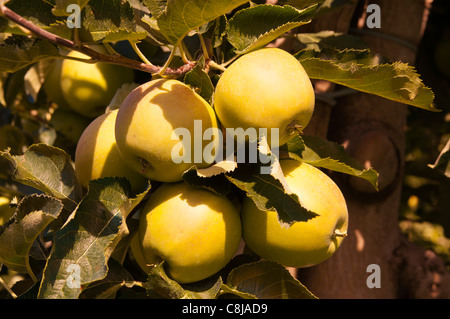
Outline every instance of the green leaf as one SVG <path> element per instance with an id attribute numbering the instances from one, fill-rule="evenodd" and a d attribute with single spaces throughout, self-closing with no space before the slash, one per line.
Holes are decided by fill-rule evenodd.
<path id="1" fill-rule="evenodd" d="M 315 33 L 300 33 L 296 35 L 296 38 L 304 45 L 306 49 L 320 52 L 326 49 L 343 50 L 350 49 L 363 50 L 369 48 L 366 42 L 360 37 L 348 34 L 335 32 L 330 30 L 325 30 Z"/>
<path id="2" fill-rule="evenodd" d="M 344 148 L 340 145 L 317 136 L 304 135 L 303 137 L 297 136 L 286 145 L 286 148 L 293 158 L 303 161 L 311 165 L 347 174 L 365 179 L 376 189 L 378 189 L 378 174 L 373 168 L 365 169 L 362 164 L 357 162 L 350 156 L 346 152 Z"/>
<path id="3" fill-rule="evenodd" d="M 245 0 L 229 0 L 215 1 L 193 0 L 188 2 L 184 0 L 169 0 L 164 10 L 157 18 L 158 25 L 161 31 L 170 43 L 176 44 L 187 35 L 190 31 L 198 28 L 204 24 L 217 18 L 245 3 L 249 1 Z"/>
<path id="4" fill-rule="evenodd" d="M 164 262 L 153 266 L 148 276 L 147 281 L 144 285 L 149 296 L 154 298 L 177 299 L 214 299 L 218 293 L 222 284 L 222 279 L 218 276 L 211 276 L 211 277 L 195 283 L 182 285 L 168 277 L 164 269 Z"/>
<path id="5" fill-rule="evenodd" d="M 120 0 L 92 0 L 86 6 L 83 11 L 84 15 L 82 21 L 83 28 L 87 30 L 90 35 L 91 39 L 85 39 L 87 40 L 96 42 L 100 41 L 107 42 L 116 42 L 124 40 L 129 40 L 135 42 L 143 39 L 147 36 L 147 32 L 142 28 L 137 25 L 134 16 L 134 11 L 128 2 L 124 2 Z"/>
<path id="6" fill-rule="evenodd" d="M 307 288 L 291 275 L 285 267 L 274 262 L 262 260 L 252 263 L 245 264 L 233 269 L 228 276 L 226 283 L 227 286 L 237 291 L 246 293 L 260 299 L 318 299 Z"/>
<path id="7" fill-rule="evenodd" d="M 90 182 L 88 192 L 79 205 L 73 218 L 69 221 L 59 230 L 54 234 L 54 242 L 51 253 L 46 265 L 39 293 L 39 298 L 65 298 L 69 299 L 78 298 L 84 285 L 103 279 L 108 273 L 107 264 L 113 250 L 121 238 L 127 235 L 128 230 L 124 221 L 128 215 L 142 200 L 148 190 L 134 198 L 130 198 L 131 190 L 131 184 L 124 178 L 104 178 Z"/>
<path id="8" fill-rule="evenodd" d="M 391 100 L 425 109 L 431 111 L 440 111 L 433 106 L 434 95 L 431 89 L 425 86 L 413 67 L 401 62 L 387 63 L 380 64 L 380 58 L 368 50 L 360 50 L 349 49 L 345 50 L 327 50 L 321 52 L 317 52 L 312 50 L 303 50 L 294 55 L 302 64 L 310 78 L 325 80 L 345 86 L 363 92 L 380 96 Z"/>
<path id="9" fill-rule="evenodd" d="M 54 45 L 48 42 L 37 39 L 28 39 L 30 40 L 25 40 L 18 44 L 14 43 L 9 43 L 0 45 L 0 72 L 7 72 L 12 73 L 42 60 L 61 57 L 58 48 Z"/>
<path id="10" fill-rule="evenodd" d="M 72 210 L 77 206 L 82 197 L 82 187 L 78 180 L 69 155 L 64 150 L 45 144 L 33 144 L 27 149 L 23 155 L 11 155 L 9 150 L 0 152 L 1 155 L 9 161 L 13 168 L 13 178 L 17 181 L 21 183 L 35 188 L 59 199 Z"/>
<path id="11" fill-rule="evenodd" d="M 316 5 L 303 10 L 299 10 L 291 6 L 261 5 L 260 5 L 238 11 L 229 21 L 229 25 L 227 33 L 228 40 L 236 50 L 237 53 L 242 54 L 264 46 L 288 31 L 292 29 L 310 22 L 316 10 Z"/>
<path id="12" fill-rule="evenodd" d="M 55 0 L 55 5 L 52 10 L 52 13 L 56 16 L 68 16 L 73 13 L 71 12 L 67 12 L 68 5 L 75 4 L 79 6 L 81 10 L 82 9 L 88 4 L 90 0 Z"/>
<path id="13" fill-rule="evenodd" d="M 237 168 L 237 163 L 233 161 L 222 161 L 212 165 L 209 167 L 200 169 L 195 166 L 193 166 L 183 174 L 183 179 L 186 183 L 196 187 L 204 188 L 221 195 L 225 195 L 229 193 L 231 187 L 231 183 L 227 179 L 224 174 L 232 171 Z"/>
<path id="14" fill-rule="evenodd" d="M 43 0 L 30 0 L 26 1 L 16 0 L 10 0 L 6 6 L 24 18 L 30 21 L 37 26 L 47 31 L 54 33 L 67 39 L 71 39 L 73 31 L 74 30 L 67 27 L 67 23 L 64 17 L 58 17 L 53 14 L 52 13 L 55 8 L 51 2 Z M 0 31 L 2 32 L 28 36 L 26 35 L 22 29 L 17 26 L 18 25 L 13 22 L 0 17 Z M 71 2 L 77 3 L 75 1 L 56 0 L 56 8 L 60 2 L 62 6 L 63 4 Z M 62 16 L 71 14 L 65 12 L 67 6 L 63 6 L 63 12 Z"/>
<path id="15" fill-rule="evenodd" d="M 211 103 L 212 96 L 214 92 L 214 87 L 209 76 L 203 69 L 204 60 L 203 63 L 199 63 L 190 71 L 185 75 L 184 79 L 184 83 L 194 88 L 194 91 L 207 101 Z"/>
<path id="16" fill-rule="evenodd" d="M 9 268 L 16 271 L 26 273 L 30 273 L 29 258 L 28 258 L 31 247 L 36 239 L 46 228 L 50 223 L 56 219 L 62 210 L 63 205 L 58 199 L 45 195 L 37 195 L 33 194 L 23 198 L 18 206 L 14 217 L 6 226 L 6 227 L 0 235 L 0 264 L 4 264 Z"/>
<path id="17" fill-rule="evenodd" d="M 283 227 L 288 227 L 293 223 L 297 221 L 306 221 L 318 215 L 318 214 L 307 209 L 302 206 L 297 195 L 291 192 L 287 184 L 278 159 L 276 155 L 270 151 L 265 138 L 261 138 L 258 142 L 258 157 L 260 161 L 256 163 L 239 163 L 236 169 L 229 173 L 225 174 L 226 178 L 239 188 L 245 192 L 247 196 L 253 200 L 255 204 L 260 210 L 267 211 L 276 211 L 278 216 L 278 220 Z"/>
<path id="18" fill-rule="evenodd" d="M 115 294 L 120 288 L 124 287 L 132 287 L 135 283 L 135 282 L 131 274 L 120 263 L 116 261 L 111 257 L 108 262 L 108 272 L 106 277 L 98 281 L 92 283 L 87 286 L 82 292 L 79 299 L 109 299 L 113 298 Z"/>

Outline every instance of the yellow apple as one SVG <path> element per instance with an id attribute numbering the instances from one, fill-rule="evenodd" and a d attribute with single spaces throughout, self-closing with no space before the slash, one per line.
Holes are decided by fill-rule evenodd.
<path id="1" fill-rule="evenodd" d="M 61 87 L 63 95 L 70 108 L 75 111 L 85 116 L 93 118 L 105 112 L 106 107 L 114 96 L 117 90 L 125 83 L 130 83 L 134 81 L 134 70 L 116 65 L 105 63 L 87 63 L 70 59 L 66 59 L 62 62 L 61 71 Z M 88 59 L 89 57 L 77 51 L 72 51 L 67 55 L 70 57 L 75 57 L 84 59 Z M 107 54 L 105 47 L 98 45 L 92 45 L 91 48 L 101 53 Z"/>
<path id="2" fill-rule="evenodd" d="M 53 102 L 57 104 L 59 109 L 69 110 L 70 109 L 66 101 L 62 92 L 61 85 L 61 75 L 62 59 L 55 59 L 52 63 L 47 74 L 44 82 L 42 87 L 48 98 Z"/>
<path id="3" fill-rule="evenodd" d="M 15 211 L 14 209 L 9 206 L 10 202 L 10 199 L 6 197 L 2 196 L 0 198 L 0 226 L 5 224 L 5 223 L 9 221 L 10 218 L 14 215 Z"/>
<path id="4" fill-rule="evenodd" d="M 135 248 L 134 256 L 143 256 L 145 265 L 165 261 L 167 274 L 174 280 L 180 283 L 189 283 L 202 280 L 218 272 L 230 261 L 237 250 L 241 239 L 241 223 L 239 213 L 229 199 L 206 190 L 194 187 L 182 182 L 176 183 L 165 183 L 152 194 L 140 213 L 139 236 L 139 241 L 141 252 Z M 148 272 L 148 267 L 143 269 Z"/>
<path id="5" fill-rule="evenodd" d="M 64 137 L 73 143 L 76 144 L 81 136 L 86 127 L 91 123 L 92 119 L 84 117 L 78 113 L 68 110 L 58 108 L 52 115 L 49 122 L 57 132 L 61 133 Z"/>
<path id="6" fill-rule="evenodd" d="M 283 145 L 299 131 L 307 126 L 313 113 L 315 102 L 315 95 L 310 79 L 299 61 L 287 52 L 277 48 L 263 48 L 244 55 L 231 64 L 219 79 L 214 95 L 214 107 L 220 122 L 226 128 L 234 129 L 241 128 L 245 130 L 249 128 L 255 128 L 259 134 L 261 129 L 267 129 L 268 144 L 275 147 Z M 271 129 L 278 129 L 279 138 L 272 141 Z"/>
<path id="7" fill-rule="evenodd" d="M 135 170 L 151 180 L 163 182 L 172 182 L 181 181 L 183 172 L 195 165 L 199 168 L 209 166 L 213 161 L 215 156 L 209 156 L 212 152 L 207 152 L 208 149 L 217 150 L 219 139 L 208 140 L 202 136 L 208 131 L 218 130 L 216 117 L 213 109 L 204 99 L 183 83 L 177 80 L 157 79 L 146 83 L 136 88 L 128 95 L 120 106 L 115 125 L 116 142 L 123 159 Z M 175 134 L 179 129 L 183 135 Z"/>
<path id="8" fill-rule="evenodd" d="M 122 159 L 118 150 L 115 140 L 114 128 L 118 110 L 115 110 L 101 115 L 91 122 L 82 134 L 78 142 L 75 154 L 75 170 L 82 186 L 88 187 L 89 181 L 95 179 L 106 177 L 126 177 L 130 182 L 134 191 L 143 190 L 147 183 L 145 178 L 130 168 Z"/>
<path id="9" fill-rule="evenodd" d="M 291 191 L 298 196 L 302 206 L 320 215 L 306 221 L 295 222 L 289 228 L 281 227 L 276 211 L 260 211 L 249 197 L 244 200 L 241 213 L 243 229 L 243 238 L 248 247 L 263 258 L 274 261 L 289 267 L 309 267 L 322 262 L 332 256 L 341 244 L 347 232 L 348 222 L 348 215 L 346 203 L 343 195 L 338 187 L 331 178 L 318 169 L 308 164 L 299 162 L 295 160 L 281 160 L 280 163 L 288 185 Z"/>

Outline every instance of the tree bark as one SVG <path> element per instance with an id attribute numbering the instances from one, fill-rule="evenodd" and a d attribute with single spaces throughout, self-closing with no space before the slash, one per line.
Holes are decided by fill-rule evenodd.
<path id="1" fill-rule="evenodd" d="M 320 102 L 311 125 L 307 127 L 306 133 L 322 135 L 327 134 L 328 139 L 341 143 L 350 154 L 368 167 L 372 167 L 379 172 L 379 192 L 375 192 L 365 181 L 335 173 L 331 175 L 336 181 L 346 197 L 349 213 L 349 234 L 334 256 L 317 266 L 298 270 L 297 275 L 301 282 L 320 298 L 446 298 L 450 297 L 449 286 L 449 275 L 445 271 L 443 264 L 435 254 L 406 241 L 399 230 L 398 223 L 402 185 L 405 141 L 404 131 L 408 106 L 372 95 L 360 93 L 338 99 L 336 106 L 324 106 Z M 426 23 L 431 0 L 371 0 L 370 3 L 379 5 L 381 12 L 381 29 L 367 29 L 366 23 L 368 1 L 360 1 L 354 9 L 354 20 L 341 16 L 353 12 L 349 7 L 313 22 L 312 26 L 318 30 L 330 29 L 342 31 L 342 21 L 353 21 L 352 27 L 367 42 L 372 50 L 386 56 L 392 61 L 401 61 L 414 65 L 416 54 L 414 47 L 419 45 Z M 381 287 L 372 287 L 368 282 L 373 271 L 368 265 L 378 265 Z"/>

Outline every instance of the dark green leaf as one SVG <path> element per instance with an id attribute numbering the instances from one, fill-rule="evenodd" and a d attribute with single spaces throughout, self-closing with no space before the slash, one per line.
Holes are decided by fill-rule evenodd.
<path id="1" fill-rule="evenodd" d="M 45 144 L 32 144 L 23 155 L 12 155 L 8 150 L 0 152 L 1 155 L 9 161 L 13 168 L 13 178 L 17 181 L 26 185 L 31 186 L 47 194 L 62 200 L 65 205 L 73 211 L 82 197 L 82 189 L 75 172 L 69 155 L 61 149 Z"/>
<path id="2" fill-rule="evenodd" d="M 79 205 L 72 219 L 55 233 L 53 247 L 44 272 L 39 294 L 39 298 L 78 298 L 84 285 L 103 279 L 108 273 L 108 261 L 113 251 L 120 239 L 128 234 L 128 230 L 124 221 L 128 215 L 145 196 L 146 192 L 130 199 L 131 185 L 125 178 L 104 178 L 90 182 L 88 192 Z"/>
<path id="3" fill-rule="evenodd" d="M 61 212 L 63 207 L 62 203 L 58 199 L 44 195 L 34 195 L 34 194 L 23 198 L 18 206 L 13 220 L 9 222 L 4 230 L 0 235 L 0 263 L 5 265 L 9 268 L 18 272 L 31 273 L 28 256 L 33 244 L 36 239 L 45 229 L 50 223 L 56 219 Z"/>
<path id="4" fill-rule="evenodd" d="M 164 269 L 164 262 L 160 263 L 161 264 L 154 265 L 145 284 L 146 289 L 149 296 L 154 298 L 177 299 L 214 299 L 218 293 L 222 284 L 222 279 L 218 276 L 211 276 L 211 277 L 195 283 L 181 285 L 168 277 Z"/>
<path id="5" fill-rule="evenodd" d="M 318 299 L 307 288 L 291 275 L 285 267 L 274 262 L 262 260 L 256 262 L 242 265 L 232 270 L 228 276 L 226 283 L 227 286 L 236 291 L 245 293 L 260 299 Z"/>
<path id="6" fill-rule="evenodd" d="M 293 158 L 303 161 L 311 165 L 351 175 L 362 178 L 370 182 L 373 187 L 377 190 L 378 184 L 378 174 L 373 168 L 365 169 L 362 164 L 355 161 L 352 157 L 348 155 L 343 147 L 333 142 L 317 136 L 302 135 L 303 137 L 298 136 L 289 142 L 286 146 L 286 150 L 290 153 Z"/>
<path id="7" fill-rule="evenodd" d="M 0 72 L 15 72 L 30 65 L 42 60 L 61 57 L 58 48 L 54 45 L 48 42 L 37 39 L 27 40 L 19 44 L 11 43 L 0 45 Z"/>
<path id="8" fill-rule="evenodd" d="M 184 78 L 184 82 L 188 85 L 194 88 L 195 92 L 197 93 L 208 102 L 211 102 L 212 96 L 214 92 L 214 87 L 208 74 L 204 71 L 202 67 L 202 63 L 199 63 L 190 71 L 186 74 Z"/>

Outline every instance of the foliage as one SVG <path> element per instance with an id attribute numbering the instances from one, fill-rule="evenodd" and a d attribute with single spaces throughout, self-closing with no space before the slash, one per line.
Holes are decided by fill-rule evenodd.
<path id="1" fill-rule="evenodd" d="M 52 62 L 66 57 L 68 47 L 90 54 L 81 44 L 104 43 L 110 55 L 91 54 L 92 62 L 103 61 L 135 68 L 136 82 L 120 89 L 108 109 L 116 108 L 131 89 L 152 77 L 173 76 L 189 85 L 210 103 L 213 99 L 214 87 L 222 71 L 239 56 L 262 47 L 309 22 L 318 14 L 324 14 L 346 1 L 280 1 L 278 6 L 240 0 L 213 1 L 151 0 L 10 0 L 0 2 L 2 16 L 0 20 L 0 110 L 2 115 L 0 141 L 0 192 L 15 199 L 16 215 L 0 229 L 0 265 L 9 270 L 23 274 L 23 283 L 12 288 L 16 295 L 25 298 L 106 298 L 130 295 L 153 298 L 316 298 L 281 265 L 247 256 L 238 256 L 220 273 L 199 283 L 180 285 L 165 274 L 163 263 L 154 266 L 152 273 L 147 276 L 140 272 L 128 250 L 129 241 L 136 229 L 136 217 L 142 204 L 159 184 L 153 183 L 139 194 L 134 194 L 127 179 L 110 177 L 92 181 L 87 190 L 81 187 L 73 167 L 75 144 L 50 123 L 50 119 L 58 105 L 49 100 L 41 88 Z M 389 61 L 362 45 L 360 39 L 328 31 L 316 34 L 294 33 L 303 49 L 293 55 L 301 62 L 311 79 L 320 79 L 426 110 L 435 112 L 433 92 L 423 84 L 418 73 L 410 65 Z M 277 211 L 280 221 L 288 224 L 312 218 L 316 214 L 303 208 L 298 197 L 286 191 L 276 155 L 261 140 L 258 145 L 259 159 L 265 156 L 274 159 L 268 163 L 240 164 L 220 162 L 202 170 L 194 166 L 184 173 L 184 182 L 231 197 L 250 196 L 260 209 Z M 280 150 L 280 156 L 302 160 L 317 167 L 363 178 L 377 189 L 378 173 L 351 159 L 340 146 L 322 138 L 300 134 Z M 67 28 L 69 14 L 65 9 L 71 3 L 81 7 L 81 28 Z M 29 24 L 19 27 L 10 12 L 18 14 L 40 30 L 29 37 Z M 448 150 L 436 164 L 436 169 L 445 166 L 448 161 Z M 271 174 L 260 175 L 261 166 L 269 166 Z M 67 284 L 78 278 L 81 286 Z"/>

